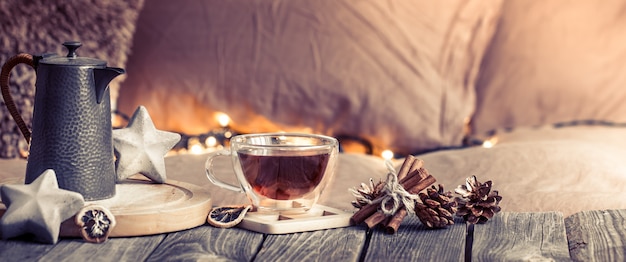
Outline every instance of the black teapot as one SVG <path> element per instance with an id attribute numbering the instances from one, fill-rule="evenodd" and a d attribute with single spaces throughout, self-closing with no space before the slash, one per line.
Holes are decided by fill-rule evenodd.
<path id="1" fill-rule="evenodd" d="M 25 181 L 28 185 L 47 169 L 53 169 L 56 173 L 59 187 L 65 189 L 81 193 L 86 201 L 105 199 L 115 196 L 115 184 L 116 180 L 112 136 L 110 93 L 108 86 L 110 81 L 119 75 L 125 73 L 124 69 L 105 66 L 107 62 L 97 59 L 77 56 L 76 50 L 81 46 L 80 42 L 63 42 L 69 53 L 65 56 L 50 54 L 35 56 L 28 54 L 19 54 L 9 59 L 4 65 L 0 74 L 0 82 L 6 106 L 30 146 Z M 36 84 L 32 124 L 32 135 L 17 109 L 8 89 L 10 71 L 20 63 L 28 64 L 36 70 Z"/>

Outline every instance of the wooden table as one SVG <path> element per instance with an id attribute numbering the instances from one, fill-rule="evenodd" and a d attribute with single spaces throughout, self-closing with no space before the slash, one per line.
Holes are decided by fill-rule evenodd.
<path id="1" fill-rule="evenodd" d="M 237 228 L 221 229 L 206 225 L 178 232 L 141 237 L 113 238 L 102 244 L 85 243 L 82 239 L 63 239 L 55 245 L 41 244 L 20 240 L 0 240 L 0 260 L 5 261 L 156 261 L 208 261 L 221 260 L 244 261 L 463 261 L 466 235 L 466 227 L 461 220 L 447 229 L 428 230 L 414 217 L 407 217 L 396 234 L 390 235 L 379 229 L 369 230 L 362 226 L 278 235 L 266 235 Z M 473 261 L 626 261 L 626 210 L 585 211 L 565 218 L 559 212 L 538 213 L 522 213 L 502 212 L 485 224 L 475 226 L 473 246 L 471 257 Z"/>
<path id="2" fill-rule="evenodd" d="M 465 254 L 466 225 L 460 220 L 446 229 L 428 230 L 414 217 L 407 217 L 396 234 L 390 235 L 378 229 L 368 231 L 365 226 L 358 226 L 309 232 L 278 235 L 266 235 L 237 228 L 221 229 L 205 225 L 184 231 L 140 237 L 112 238 L 101 244 L 86 243 L 81 239 L 64 238 L 55 245 L 41 244 L 18 239 L 14 240 L 0 240 L 0 261 L 179 261 L 214 260 L 250 261 L 463 261 Z M 626 210 L 608 210 L 580 212 L 566 217 L 557 212 L 527 213 L 501 212 L 486 224 L 474 226 L 472 261 L 547 261 L 626 261 Z M 246 202 L 245 196 L 209 185 L 203 174 L 203 166 L 196 163 L 205 160 L 204 156 L 188 156 L 174 161 L 166 162 L 172 178 L 208 188 L 213 197 L 213 206 Z M 328 190 L 334 194 L 332 199 L 322 199 L 322 204 L 344 209 L 349 208 L 352 197 L 347 193 L 348 186 L 354 186 L 354 178 L 338 178 L 335 185 Z M 10 160 L 0 160 L 0 181 L 23 176 L 26 161 Z M 223 168 L 231 168 L 227 162 Z"/>

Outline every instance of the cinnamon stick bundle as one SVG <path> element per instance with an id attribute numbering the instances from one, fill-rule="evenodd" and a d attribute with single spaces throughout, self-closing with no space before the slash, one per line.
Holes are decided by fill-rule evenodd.
<path id="1" fill-rule="evenodd" d="M 405 160 L 398 173 L 397 174 L 399 183 L 404 187 L 406 191 L 412 194 L 416 194 L 428 187 L 436 182 L 436 180 L 433 176 L 429 174 L 427 170 L 423 168 L 423 161 L 413 156 L 409 155 Z M 403 218 L 406 216 L 407 210 L 403 207 L 398 210 L 390 219 L 386 219 L 387 217 L 385 214 L 378 210 L 380 205 L 379 203 L 365 205 L 351 217 L 351 223 L 354 225 L 364 222 L 367 224 L 368 228 L 372 228 L 380 223 L 385 221 L 386 227 L 392 227 L 386 231 L 391 231 L 395 232 Z"/>

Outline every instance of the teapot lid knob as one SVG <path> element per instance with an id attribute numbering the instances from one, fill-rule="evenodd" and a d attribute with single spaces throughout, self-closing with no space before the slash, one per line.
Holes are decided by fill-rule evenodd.
<path id="1" fill-rule="evenodd" d="M 68 49 L 68 52 L 67 57 L 70 58 L 75 58 L 77 57 L 76 50 L 83 45 L 81 43 L 77 41 L 67 41 L 62 44 Z"/>
<path id="2" fill-rule="evenodd" d="M 67 41 L 62 44 L 67 48 L 68 52 L 67 56 L 60 56 L 53 54 L 48 56 L 44 55 L 38 62 L 39 65 L 62 66 L 80 66 L 97 67 L 99 68 L 106 67 L 106 61 L 94 58 L 84 57 L 79 57 L 76 52 L 77 49 L 82 46 L 81 42 L 77 41 Z"/>

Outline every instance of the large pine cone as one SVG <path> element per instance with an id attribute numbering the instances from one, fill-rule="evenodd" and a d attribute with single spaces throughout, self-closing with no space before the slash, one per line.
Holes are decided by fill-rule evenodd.
<path id="1" fill-rule="evenodd" d="M 461 195 L 461 197 L 455 197 L 455 201 L 457 204 L 456 216 L 462 216 L 467 223 L 475 224 L 479 223 L 480 224 L 485 223 L 501 210 L 499 204 L 502 199 L 502 197 L 498 195 L 498 191 L 495 190 L 491 191 L 492 182 L 488 181 L 483 184 L 477 181 L 476 176 L 471 176 L 466 179 L 466 185 L 459 185 L 455 190 L 456 193 Z"/>
<path id="2" fill-rule="evenodd" d="M 454 224 L 453 215 L 456 211 L 456 202 L 452 201 L 452 194 L 450 191 L 444 192 L 443 185 L 439 184 L 437 189 L 435 186 L 426 189 L 426 193 L 420 192 L 419 195 L 422 203 L 416 202 L 415 209 L 415 213 L 424 225 L 430 228 L 444 228 L 450 225 Z"/>

